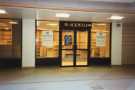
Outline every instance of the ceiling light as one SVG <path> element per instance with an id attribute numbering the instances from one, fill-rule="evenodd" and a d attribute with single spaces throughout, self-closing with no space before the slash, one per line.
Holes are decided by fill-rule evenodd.
<path id="1" fill-rule="evenodd" d="M 50 23 L 46 25 L 54 26 L 57 26 L 59 24 L 55 23 Z"/>
<path id="2" fill-rule="evenodd" d="M 6 14 L 7 13 L 6 10 L 2 9 L 0 9 L 0 14 Z"/>
<path id="3" fill-rule="evenodd" d="M 9 30 L 9 27 L 7 27 L 3 29 L 8 30 Z"/>
<path id="4" fill-rule="evenodd" d="M 115 16 L 111 16 L 110 19 L 113 20 L 121 20 L 125 17 L 121 16 L 119 16 L 113 15 Z"/>
<path id="5" fill-rule="evenodd" d="M 107 24 L 103 23 L 99 23 L 95 25 L 104 26 Z"/>
<path id="6" fill-rule="evenodd" d="M 13 24 L 19 24 L 15 21 L 11 21 L 8 23 Z"/>
<path id="7" fill-rule="evenodd" d="M 70 14 L 66 13 L 56 13 L 56 17 L 67 18 L 71 17 L 70 16 Z"/>

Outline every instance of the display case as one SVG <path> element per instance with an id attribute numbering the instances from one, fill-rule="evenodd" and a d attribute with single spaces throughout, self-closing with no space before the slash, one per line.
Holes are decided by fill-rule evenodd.
<path id="1" fill-rule="evenodd" d="M 59 53 L 58 54 L 59 50 L 58 51 L 59 47 L 59 35 L 58 22 L 48 21 L 38 21 L 39 25 L 37 26 L 36 37 L 36 57 L 39 58 L 49 58 L 58 57 Z"/>
<path id="2" fill-rule="evenodd" d="M 94 23 L 92 24 L 91 37 L 91 54 L 90 52 L 91 56 L 92 57 L 96 57 L 103 58 L 110 57 L 110 52 L 109 54 L 110 50 L 110 24 L 106 23 Z"/>

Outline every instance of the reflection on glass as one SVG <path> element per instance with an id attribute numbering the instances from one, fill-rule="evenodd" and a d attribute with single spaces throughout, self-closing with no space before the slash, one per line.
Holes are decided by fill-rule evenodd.
<path id="1" fill-rule="evenodd" d="M 87 45 L 88 43 L 87 44 L 88 40 L 88 32 L 87 31 L 83 31 L 82 33 L 82 31 L 78 31 L 77 34 L 77 49 L 87 49 Z"/>
<path id="2" fill-rule="evenodd" d="M 11 20 L 13 19 L 0 19 L 0 58 L 4 58 L 5 60 L 5 58 L 12 59 L 10 58 L 19 59 L 20 61 L 21 55 L 21 34 L 22 36 L 21 29 L 22 29 L 21 26 L 21 20 L 17 19 Z"/>
<path id="3" fill-rule="evenodd" d="M 76 59 L 76 65 L 87 65 L 87 57 L 88 53 L 87 50 L 77 50 Z"/>
<path id="4" fill-rule="evenodd" d="M 1 22 L 0 25 L 0 45 L 11 45 L 12 43 L 12 24 L 10 24 L 7 22 Z M 5 21 L 6 21 L 6 20 L 5 19 Z"/>
<path id="5" fill-rule="evenodd" d="M 73 66 L 73 51 L 71 50 L 62 50 L 62 66 Z"/>
<path id="6" fill-rule="evenodd" d="M 92 24 L 91 37 L 91 57 L 109 57 L 109 53 L 110 43 L 109 44 L 110 40 L 110 24 L 106 23 L 94 23 Z"/>
<path id="7" fill-rule="evenodd" d="M 72 49 L 74 44 L 73 42 L 74 40 L 74 36 L 73 38 L 74 34 L 73 31 L 63 31 L 62 34 L 62 49 Z"/>
<path id="8" fill-rule="evenodd" d="M 41 58 L 52 57 L 58 57 L 58 53 L 59 41 L 58 43 L 59 39 L 59 27 L 58 22 L 50 21 L 37 21 L 37 25 L 36 40 L 36 54 L 37 58 Z"/>

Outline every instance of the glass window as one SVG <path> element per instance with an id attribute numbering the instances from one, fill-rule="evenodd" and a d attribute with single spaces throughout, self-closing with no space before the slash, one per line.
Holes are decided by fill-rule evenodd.
<path id="1" fill-rule="evenodd" d="M 92 24 L 91 37 L 91 51 L 90 55 L 91 53 L 91 57 L 99 57 L 104 58 L 109 57 L 110 53 L 109 54 L 110 50 L 110 24 L 106 23 L 94 23 Z"/>
<path id="2" fill-rule="evenodd" d="M 77 49 L 87 49 L 88 47 L 87 48 L 88 40 L 88 32 L 86 31 L 78 31 L 77 34 Z"/>
<path id="3" fill-rule="evenodd" d="M 59 40 L 59 23 L 54 21 L 37 21 L 37 25 L 36 36 L 36 54 L 37 58 L 41 58 L 54 57 L 58 57 Z"/>
<path id="4" fill-rule="evenodd" d="M 22 43 L 21 37 L 22 33 L 21 29 L 22 30 L 21 20 L 17 19 L 11 20 L 13 19 L 0 19 L 0 58 L 5 59 L 12 59 L 12 58 L 16 60 L 17 59 L 21 59 L 21 45 L 22 47 L 21 43 L 22 45 L 21 41 Z"/>
<path id="5" fill-rule="evenodd" d="M 71 50 L 62 50 L 62 66 L 72 66 L 74 64 L 73 61 L 73 51 Z"/>
<path id="6" fill-rule="evenodd" d="M 87 56 L 88 58 L 87 54 L 88 56 L 88 51 L 86 50 L 77 50 L 76 57 L 76 65 L 87 65 L 88 64 L 87 61 Z"/>

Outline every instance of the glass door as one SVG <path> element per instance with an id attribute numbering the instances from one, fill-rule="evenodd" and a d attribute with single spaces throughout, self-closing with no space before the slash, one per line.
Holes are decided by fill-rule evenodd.
<path id="1" fill-rule="evenodd" d="M 73 31 L 62 31 L 62 51 L 61 49 L 62 55 L 62 66 L 84 66 L 88 65 L 88 31 L 77 31 L 73 30 L 75 31 L 71 30 Z"/>
<path id="2" fill-rule="evenodd" d="M 81 65 L 88 65 L 88 31 L 77 31 L 77 35 L 76 44 L 77 45 L 76 50 L 76 65 L 80 66 Z"/>
<path id="3" fill-rule="evenodd" d="M 62 66 L 73 66 L 74 64 L 74 32 L 72 31 L 63 31 L 62 34 Z"/>

